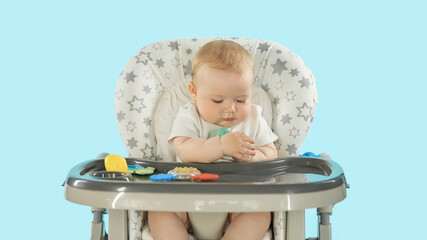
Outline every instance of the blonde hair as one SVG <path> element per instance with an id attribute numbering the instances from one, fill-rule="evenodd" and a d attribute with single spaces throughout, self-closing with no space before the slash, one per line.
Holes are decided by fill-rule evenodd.
<path id="1" fill-rule="evenodd" d="M 193 82 L 198 71 L 202 66 L 207 65 L 212 68 L 220 70 L 235 72 L 241 74 L 248 70 L 248 66 L 253 75 L 254 62 L 253 59 L 249 53 L 240 45 L 232 41 L 222 40 L 216 40 L 208 43 L 201 47 L 194 57 L 192 65 L 192 76 Z"/>

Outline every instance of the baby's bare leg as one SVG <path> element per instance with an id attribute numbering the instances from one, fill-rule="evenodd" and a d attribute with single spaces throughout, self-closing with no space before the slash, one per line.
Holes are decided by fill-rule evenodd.
<path id="1" fill-rule="evenodd" d="M 223 240 L 237 240 L 241 239 L 248 240 L 261 240 L 264 236 L 268 229 L 270 225 L 271 219 L 271 212 L 249 212 L 247 213 L 231 213 L 230 218 L 230 224 L 227 230 L 222 239 Z"/>
<path id="2" fill-rule="evenodd" d="M 190 224 L 187 213 L 183 212 L 148 212 L 148 222 L 149 226 L 153 239 L 160 240 L 188 240 L 188 229 L 190 228 Z"/>

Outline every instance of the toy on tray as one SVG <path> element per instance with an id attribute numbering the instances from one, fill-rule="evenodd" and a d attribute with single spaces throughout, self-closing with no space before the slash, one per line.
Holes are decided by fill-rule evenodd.
<path id="1" fill-rule="evenodd" d="M 129 174 L 146 175 L 153 174 L 155 170 L 155 168 L 151 167 L 145 167 L 145 168 L 138 165 L 129 165 L 128 168 L 128 172 Z"/>
<path id="2" fill-rule="evenodd" d="M 167 174 L 155 174 L 157 175 L 153 175 L 149 177 L 150 180 L 155 181 L 167 181 L 175 179 L 176 177 L 175 175 Z"/>
<path id="3" fill-rule="evenodd" d="M 127 173 L 128 171 L 128 166 L 125 158 L 121 156 L 112 154 L 109 155 L 104 158 L 104 163 L 106 171 L 116 172 L 120 172 Z"/>
<path id="4" fill-rule="evenodd" d="M 201 173 L 197 168 L 191 167 L 177 167 L 172 170 L 171 170 L 167 173 L 176 176 L 177 179 L 189 179 L 194 175 L 200 174 Z"/>
<path id="5" fill-rule="evenodd" d="M 300 156 L 307 157 L 315 157 L 319 158 L 321 156 L 319 155 L 318 155 L 312 152 L 307 152 L 305 153 L 300 155 Z"/>
<path id="6" fill-rule="evenodd" d="M 207 173 L 203 173 L 201 174 L 194 175 L 193 174 L 192 179 L 202 181 L 206 181 L 215 180 L 219 178 L 218 174 L 211 174 Z"/>

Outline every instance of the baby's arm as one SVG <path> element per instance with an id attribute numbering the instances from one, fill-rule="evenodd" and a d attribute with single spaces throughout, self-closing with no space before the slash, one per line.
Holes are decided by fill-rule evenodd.
<path id="1" fill-rule="evenodd" d="M 271 160 L 277 158 L 277 150 L 274 144 L 275 143 L 270 143 L 256 148 L 256 154 L 253 158 L 252 160 L 253 162 L 258 161 Z"/>
<path id="2" fill-rule="evenodd" d="M 218 136 L 207 139 L 186 137 L 180 136 L 172 139 L 173 146 L 181 161 L 185 162 L 189 162 L 210 163 L 226 156 L 230 156 L 234 158 L 242 159 L 248 161 L 254 156 L 256 155 L 255 148 L 253 145 L 254 141 L 250 138 L 242 133 L 229 132 L 221 137 Z"/>
<path id="3" fill-rule="evenodd" d="M 220 137 L 214 137 L 207 139 L 187 137 L 183 136 L 173 138 L 172 142 L 176 153 L 182 162 L 189 162 L 210 163 L 223 157 L 221 145 Z"/>

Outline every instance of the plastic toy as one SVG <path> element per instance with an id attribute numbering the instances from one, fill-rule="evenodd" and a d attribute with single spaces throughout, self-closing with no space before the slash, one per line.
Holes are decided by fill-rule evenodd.
<path id="1" fill-rule="evenodd" d="M 141 169 L 142 167 L 138 165 L 128 165 L 128 172 L 132 170 L 133 169 Z"/>
<path id="2" fill-rule="evenodd" d="M 202 173 L 202 174 L 193 175 L 192 178 L 192 179 L 196 180 L 207 181 L 211 180 L 215 180 L 219 178 L 219 175 L 217 174 Z"/>
<path id="3" fill-rule="evenodd" d="M 167 174 L 155 174 L 157 175 L 153 175 L 149 177 L 150 180 L 155 181 L 167 181 L 175 179 L 176 176 L 175 175 Z"/>
<path id="4" fill-rule="evenodd" d="M 127 173 L 128 171 L 128 166 L 125 158 L 121 156 L 113 154 L 109 154 L 111 155 L 106 156 L 104 160 L 105 167 L 106 171 L 120 172 Z"/>
<path id="5" fill-rule="evenodd" d="M 305 153 L 300 155 L 300 156 L 307 157 L 315 157 L 319 158 L 321 156 L 319 155 L 318 155 L 312 152 L 307 152 Z"/>
<path id="6" fill-rule="evenodd" d="M 144 168 L 140 166 L 137 166 L 140 168 L 129 168 L 128 171 L 129 174 L 146 175 L 153 174 L 155 170 L 155 168 L 151 167 L 146 167 Z"/>
<path id="7" fill-rule="evenodd" d="M 167 173 L 176 176 L 176 178 L 181 179 L 189 179 L 194 175 L 200 174 L 201 173 L 197 168 L 191 167 L 177 167 Z"/>
<path id="8" fill-rule="evenodd" d="M 218 129 L 216 133 L 216 136 L 220 136 L 220 137 L 230 132 L 228 128 L 224 127 L 222 127 Z"/>

